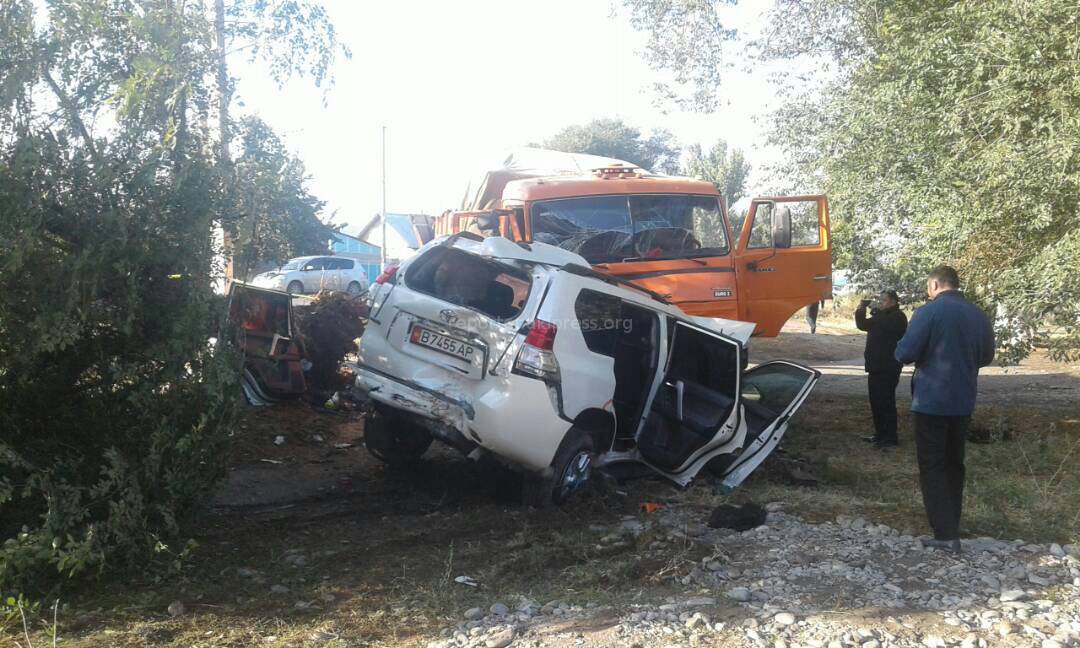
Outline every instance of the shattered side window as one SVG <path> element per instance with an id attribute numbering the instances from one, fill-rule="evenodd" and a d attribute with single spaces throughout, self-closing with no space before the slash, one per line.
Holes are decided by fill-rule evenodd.
<path id="1" fill-rule="evenodd" d="M 587 347 L 592 352 L 611 357 L 614 356 L 616 343 L 620 328 L 619 324 L 621 301 L 618 297 L 589 289 L 582 289 L 575 301 L 575 317 Z"/>

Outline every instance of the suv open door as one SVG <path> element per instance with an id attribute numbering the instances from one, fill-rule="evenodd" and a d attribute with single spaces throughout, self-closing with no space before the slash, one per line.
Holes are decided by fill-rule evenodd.
<path id="1" fill-rule="evenodd" d="M 740 388 L 740 399 L 745 437 L 740 451 L 717 459 L 710 469 L 720 476 L 722 489 L 729 492 L 735 488 L 773 452 L 785 434 L 790 419 L 807 398 L 821 375 L 817 370 L 787 361 L 772 361 L 758 366 L 743 373 Z"/>
<path id="2" fill-rule="evenodd" d="M 650 466 L 682 485 L 688 484 L 713 455 L 732 442 L 736 442 L 742 347 L 738 341 L 720 334 L 668 318 L 670 344 L 662 380 L 647 408 L 637 442 L 640 455 Z"/>
<path id="3" fill-rule="evenodd" d="M 752 200 L 741 229 L 735 253 L 735 268 L 739 293 L 738 319 L 757 323 L 755 335 L 776 336 L 787 320 L 800 309 L 819 300 L 831 298 L 831 248 L 827 199 L 823 194 L 791 197 L 757 197 Z"/>

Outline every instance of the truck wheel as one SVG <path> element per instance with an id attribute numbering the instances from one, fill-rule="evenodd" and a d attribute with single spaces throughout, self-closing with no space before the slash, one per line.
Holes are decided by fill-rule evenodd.
<path id="1" fill-rule="evenodd" d="M 542 509 L 550 504 L 561 505 L 576 494 L 581 492 L 590 484 L 595 456 L 594 446 L 591 436 L 580 430 L 572 428 L 560 446 L 552 462 L 550 474 L 527 474 L 524 481 L 523 498 L 526 504 Z"/>
<path id="2" fill-rule="evenodd" d="M 303 294 L 303 286 L 301 282 L 297 280 L 294 280 L 289 283 L 287 287 L 287 292 L 290 294 Z"/>
<path id="3" fill-rule="evenodd" d="M 393 413 L 378 412 L 365 419 L 364 433 L 365 445 L 370 453 L 381 461 L 394 468 L 405 467 L 416 463 L 431 445 L 433 438 L 425 428 L 416 422 Z"/>

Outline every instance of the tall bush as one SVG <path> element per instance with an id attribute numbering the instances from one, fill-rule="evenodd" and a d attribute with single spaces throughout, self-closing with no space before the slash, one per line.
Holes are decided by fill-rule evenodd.
<path id="1" fill-rule="evenodd" d="M 212 233 L 217 226 L 235 227 L 250 182 L 220 158 L 219 136 L 213 116 L 217 72 L 212 23 L 202 3 L 123 0 L 37 3 L 33 0 L 0 0 L 0 215 L 0 595 L 44 589 L 55 578 L 175 556 L 183 551 L 183 524 L 207 497 L 215 480 L 223 474 L 239 364 L 227 344 L 217 342 L 223 305 L 213 289 L 222 269 Z M 300 171 L 275 195 L 281 202 L 305 208 L 262 211 L 287 229 L 297 217 L 316 221 L 318 201 L 306 194 Z M 288 24 L 274 24 L 284 39 Z"/>
<path id="2" fill-rule="evenodd" d="M 220 474 L 236 375 L 226 348 L 213 349 L 215 300 L 211 281 L 214 253 L 210 235 L 222 189 L 207 151 L 208 132 L 195 126 L 202 94 L 198 77 L 209 59 L 198 38 L 199 20 L 162 4 L 139 15 L 110 13 L 105 3 L 52 4 L 47 23 L 36 22 L 31 2 L 19 2 L 2 17 L 4 33 L 18 35 L 10 66 L 0 66 L 2 124 L 0 158 L 0 533 L 0 589 L 40 588 L 53 575 L 103 569 L 116 560 L 139 560 L 171 550 L 181 522 Z M 106 116 L 116 124 L 96 134 L 90 130 L 91 117 Z"/>

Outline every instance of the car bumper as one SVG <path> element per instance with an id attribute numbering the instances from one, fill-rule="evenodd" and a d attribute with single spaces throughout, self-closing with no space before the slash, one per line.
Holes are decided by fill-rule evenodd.
<path id="1" fill-rule="evenodd" d="M 475 417 L 475 411 L 468 402 L 445 395 L 435 390 L 413 382 L 395 377 L 369 366 L 357 365 L 355 388 L 364 397 L 426 419 L 447 425 L 460 431 L 465 430 L 468 422 Z"/>
<path id="2" fill-rule="evenodd" d="M 477 394 L 461 389 L 460 383 L 447 384 L 443 389 L 394 376 L 377 368 L 362 363 L 354 367 L 356 372 L 355 393 L 361 397 L 378 404 L 394 408 L 430 422 L 429 427 L 435 437 L 448 442 L 448 437 L 457 435 L 528 471 L 538 471 L 549 467 L 556 451 L 571 424 L 558 416 L 557 411 L 552 408 L 546 385 L 542 381 L 518 376 L 500 377 L 507 383 L 497 387 L 489 384 L 476 386 L 482 393 Z"/>

